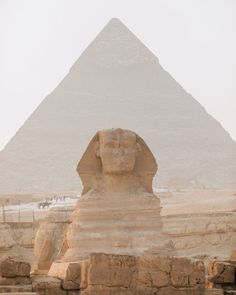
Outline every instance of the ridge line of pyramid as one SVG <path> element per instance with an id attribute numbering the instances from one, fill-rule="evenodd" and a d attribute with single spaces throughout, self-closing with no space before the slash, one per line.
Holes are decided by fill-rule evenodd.
<path id="1" fill-rule="evenodd" d="M 114 31 L 116 32 L 113 34 L 111 34 L 112 29 L 115 28 L 120 28 L 120 31 L 124 34 L 125 33 L 129 37 L 126 41 L 130 40 L 129 41 L 133 40 L 141 45 L 152 57 L 156 59 L 160 66 L 159 59 L 155 53 L 149 48 L 145 45 L 143 41 L 138 37 L 119 19 L 114 17 L 109 20 L 103 27 L 96 36 L 88 45 L 82 52 L 78 58 L 75 61 L 70 68 L 68 74 L 73 71 L 76 67 L 77 63 L 81 60 L 86 52 L 93 46 L 98 42 L 102 40 L 104 41 L 104 40 L 112 42 L 119 40 L 120 42 L 120 38 L 117 39 L 114 37 L 119 29 Z M 106 38 L 103 37 L 107 35 L 108 37 Z"/>

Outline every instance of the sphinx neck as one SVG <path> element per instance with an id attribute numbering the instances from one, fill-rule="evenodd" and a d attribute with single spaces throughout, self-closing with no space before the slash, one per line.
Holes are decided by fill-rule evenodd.
<path id="1" fill-rule="evenodd" d="M 136 176 L 129 174 L 123 174 L 119 175 L 119 174 L 114 175 L 108 174 L 104 174 L 103 177 L 103 189 L 105 192 L 112 193 L 133 193 L 137 191 L 140 186 Z"/>

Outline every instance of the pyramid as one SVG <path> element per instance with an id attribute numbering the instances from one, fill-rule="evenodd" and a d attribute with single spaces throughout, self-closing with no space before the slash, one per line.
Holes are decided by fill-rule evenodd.
<path id="1" fill-rule="evenodd" d="M 76 172 L 76 166 L 90 140 L 97 130 L 119 127 L 132 130 L 140 135 L 146 141 L 156 158 L 160 169 L 154 181 L 154 187 L 167 187 L 171 188 L 180 187 L 236 188 L 236 144 L 218 122 L 206 112 L 204 108 L 188 93 L 163 69 L 155 55 L 148 49 L 117 19 L 112 19 L 82 54 L 72 67 L 68 74 L 52 93 L 45 98 L 0 154 L 0 193 L 29 192 L 55 192 L 77 190 L 81 188 L 81 183 Z"/>

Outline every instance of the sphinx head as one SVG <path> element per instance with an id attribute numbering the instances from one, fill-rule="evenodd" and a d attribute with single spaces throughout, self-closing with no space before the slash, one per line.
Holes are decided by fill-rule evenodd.
<path id="1" fill-rule="evenodd" d="M 83 193 L 85 193 L 92 188 L 96 188 L 99 187 L 99 182 L 102 182 L 103 177 L 109 176 L 132 176 L 138 180 L 139 185 L 147 191 L 152 192 L 152 180 L 157 170 L 157 165 L 154 157 L 144 141 L 135 133 L 131 131 L 118 128 L 119 129 L 113 129 L 98 131 L 89 144 L 89 145 L 77 167 L 77 171 L 81 177 L 84 187 Z"/>
<path id="2" fill-rule="evenodd" d="M 119 128 L 120 129 L 115 129 L 100 131 L 98 134 L 98 140 L 95 146 L 95 153 L 98 158 L 100 158 L 102 166 L 102 173 L 107 174 L 132 174 L 135 166 L 136 159 L 138 155 L 141 151 L 141 146 L 137 141 L 137 137 L 135 133 L 128 130 L 124 130 Z"/>

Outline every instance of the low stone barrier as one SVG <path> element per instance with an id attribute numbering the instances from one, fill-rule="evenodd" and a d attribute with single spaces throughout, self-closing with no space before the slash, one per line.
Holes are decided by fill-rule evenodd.
<path id="1" fill-rule="evenodd" d="M 52 264 L 48 277 L 44 277 L 43 281 L 37 283 L 37 277 L 33 282 L 33 289 L 42 295 L 49 294 L 69 294 L 92 295 L 159 295 L 201 295 L 205 294 L 205 270 L 204 263 L 200 260 L 181 257 L 155 256 L 141 256 L 119 255 L 99 253 L 89 255 L 89 259 L 82 262 L 64 263 L 57 262 Z M 54 282 L 54 291 L 45 290 L 47 284 L 46 281 L 50 282 L 51 279 L 59 281 Z M 50 289 L 50 283 L 48 283 L 48 289 Z"/>

